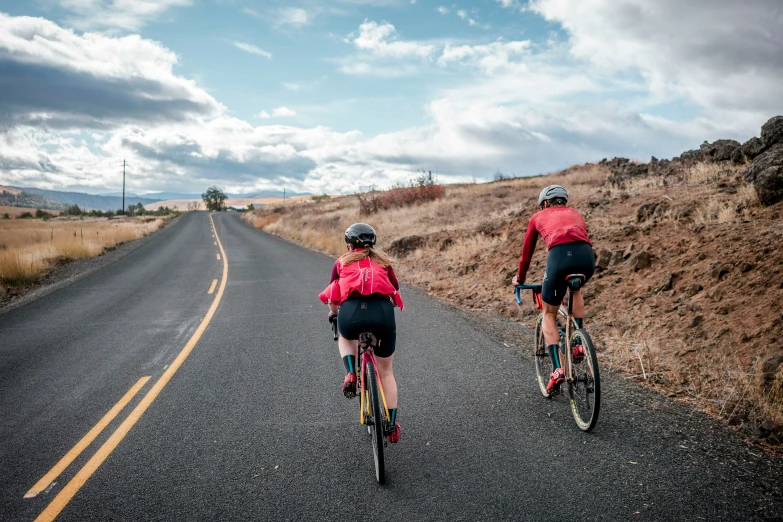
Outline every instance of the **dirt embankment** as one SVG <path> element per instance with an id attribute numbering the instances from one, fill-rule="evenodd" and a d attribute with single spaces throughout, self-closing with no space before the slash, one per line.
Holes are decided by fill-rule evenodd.
<path id="1" fill-rule="evenodd" d="M 513 301 L 510 280 L 515 272 L 527 223 L 535 210 L 539 189 L 554 182 L 566 186 L 571 196 L 569 204 L 584 213 L 596 254 L 598 273 L 586 287 L 587 325 L 598 343 L 602 362 L 622 370 L 627 376 L 714 415 L 743 430 L 751 440 L 778 446 L 783 439 L 783 311 L 783 234 L 781 202 L 761 206 L 755 186 L 746 182 L 746 172 L 764 147 L 756 147 L 748 154 L 737 154 L 748 146 L 722 139 L 678 158 L 641 164 L 620 159 L 572 167 L 560 173 L 534 178 L 513 179 L 481 184 L 447 186 L 444 198 L 416 206 L 386 210 L 367 216 L 360 215 L 357 197 L 343 197 L 296 209 L 266 208 L 245 216 L 258 227 L 334 256 L 345 251 L 341 232 L 354 221 L 368 221 L 379 231 L 379 246 L 397 257 L 396 269 L 401 279 L 459 306 L 532 324 L 534 310 L 519 309 Z M 547 256 L 540 242 L 528 278 L 541 280 Z"/>

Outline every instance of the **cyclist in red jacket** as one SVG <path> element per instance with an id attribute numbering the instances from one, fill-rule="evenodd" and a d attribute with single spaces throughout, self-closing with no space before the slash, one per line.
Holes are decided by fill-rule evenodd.
<path id="1" fill-rule="evenodd" d="M 396 421 L 398 401 L 398 390 L 392 367 L 396 341 L 396 325 L 393 307 L 398 306 L 401 311 L 404 307 L 399 291 L 399 285 L 393 270 L 391 261 L 385 254 L 373 248 L 376 241 L 376 233 L 372 227 L 363 223 L 355 223 L 345 231 L 345 239 L 349 252 L 340 257 L 333 266 L 330 285 L 318 296 L 330 308 L 330 322 L 336 314 L 339 336 L 338 347 L 347 371 L 343 385 L 343 392 L 346 397 L 356 397 L 357 380 L 355 370 L 358 347 L 357 340 L 362 332 L 372 332 L 379 341 L 374 351 L 378 371 L 394 431 L 386 438 L 394 444 L 400 439 L 400 426 Z"/>
<path id="2" fill-rule="evenodd" d="M 547 387 L 547 393 L 564 381 L 564 373 L 561 367 L 558 355 L 560 335 L 556 325 L 556 318 L 559 307 L 565 295 L 567 286 L 565 278 L 571 274 L 583 274 L 588 281 L 595 271 L 593 246 L 589 240 L 584 219 L 577 210 L 567 207 L 568 195 L 566 189 L 559 185 L 550 185 L 541 191 L 538 201 L 541 210 L 533 215 L 528 224 L 518 268 L 518 273 L 512 282 L 516 284 L 524 284 L 538 237 L 543 236 L 549 252 L 542 286 L 543 316 L 542 329 L 554 370 Z M 584 317 L 584 301 L 581 291 L 574 291 L 573 296 L 573 311 L 578 327 L 582 328 Z M 577 360 L 584 357 L 582 345 L 575 345 L 573 357 Z"/>

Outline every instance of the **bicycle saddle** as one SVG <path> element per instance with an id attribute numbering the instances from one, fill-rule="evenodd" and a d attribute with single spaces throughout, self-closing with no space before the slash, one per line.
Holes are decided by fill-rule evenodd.
<path id="1" fill-rule="evenodd" d="M 586 279 L 585 275 L 581 274 L 571 274 L 566 277 L 566 281 L 569 287 L 572 291 L 576 291 L 580 289 L 583 284 L 584 284 Z"/>

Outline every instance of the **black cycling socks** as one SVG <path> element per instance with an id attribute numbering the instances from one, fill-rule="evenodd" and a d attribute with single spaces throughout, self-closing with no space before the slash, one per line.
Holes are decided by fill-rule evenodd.
<path id="1" fill-rule="evenodd" d="M 390 425 L 393 426 L 396 420 L 396 418 L 397 408 L 389 408 L 389 413 Z"/>
<path id="2" fill-rule="evenodd" d="M 355 371 L 355 361 L 356 357 L 353 355 L 347 355 L 342 358 L 346 369 L 348 373 L 354 373 Z"/>
<path id="3" fill-rule="evenodd" d="M 574 320 L 576 324 L 578 329 L 582 329 L 583 328 L 583 324 L 584 318 L 574 318 Z"/>
<path id="4" fill-rule="evenodd" d="M 551 359 L 553 363 L 553 367 L 556 369 L 561 367 L 559 359 L 558 348 L 559 344 L 552 344 L 547 346 L 547 350 Z"/>

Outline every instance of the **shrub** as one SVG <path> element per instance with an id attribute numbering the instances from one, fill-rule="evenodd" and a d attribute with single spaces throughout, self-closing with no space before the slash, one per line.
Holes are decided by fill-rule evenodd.
<path id="1" fill-rule="evenodd" d="M 74 204 L 74 205 L 68 205 L 65 211 L 65 215 L 72 216 L 80 216 L 84 214 L 84 213 L 80 208 L 78 205 Z"/>
<path id="2" fill-rule="evenodd" d="M 399 184 L 387 191 L 381 192 L 374 190 L 368 193 L 358 195 L 361 214 L 371 214 L 383 209 L 406 207 L 442 198 L 445 192 L 443 187 L 435 182 L 431 172 L 422 172 L 418 177 L 412 180 L 408 186 Z"/>
<path id="3" fill-rule="evenodd" d="M 7 213 L 3 213 L 2 219 L 10 219 L 10 217 L 9 213 L 5 212 Z"/>
<path id="4" fill-rule="evenodd" d="M 33 215 L 29 212 L 24 212 L 17 216 L 17 219 L 32 219 L 33 217 Z"/>
<path id="5" fill-rule="evenodd" d="M 37 209 L 35 214 L 35 218 L 37 218 L 41 219 L 48 220 L 53 217 L 53 215 L 47 212 L 40 209 Z"/>

